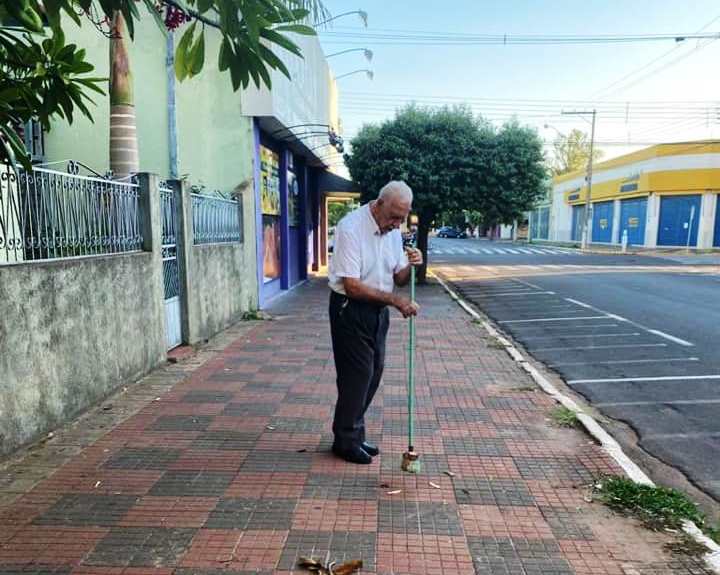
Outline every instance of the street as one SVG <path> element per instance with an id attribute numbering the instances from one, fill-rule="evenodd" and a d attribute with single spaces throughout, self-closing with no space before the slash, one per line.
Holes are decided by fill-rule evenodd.
<path id="1" fill-rule="evenodd" d="M 684 264 L 681 258 L 582 254 L 570 249 L 472 240 L 431 239 L 430 265 L 527 349 L 532 356 L 560 374 L 567 384 L 586 398 L 605 415 L 628 423 L 637 433 L 641 448 L 681 471 L 702 490 L 720 501 L 720 482 L 717 471 L 720 458 L 720 359 L 717 352 L 717 340 L 720 333 L 720 308 L 717 297 L 720 281 L 718 265 L 699 265 L 697 256 Z"/>

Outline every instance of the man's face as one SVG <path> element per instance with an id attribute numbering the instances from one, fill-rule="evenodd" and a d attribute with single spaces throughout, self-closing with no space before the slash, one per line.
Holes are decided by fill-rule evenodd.
<path id="1" fill-rule="evenodd" d="M 398 198 L 392 197 L 389 200 L 383 199 L 377 199 L 377 224 L 383 234 L 399 228 L 407 219 L 411 208 L 411 203 Z"/>

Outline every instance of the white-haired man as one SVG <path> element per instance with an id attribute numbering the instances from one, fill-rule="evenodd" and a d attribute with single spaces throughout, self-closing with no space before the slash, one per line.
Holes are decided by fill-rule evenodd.
<path id="1" fill-rule="evenodd" d="M 416 314 L 418 307 L 408 299 L 393 293 L 393 287 L 408 284 L 411 266 L 422 265 L 422 253 L 415 249 L 404 250 L 399 226 L 408 219 L 412 203 L 412 191 L 404 181 L 391 181 L 382 188 L 377 199 L 346 215 L 336 226 L 334 249 L 329 268 L 329 282 L 331 293 L 329 310 L 334 357 L 336 366 L 338 395 L 333 424 L 334 439 L 333 452 L 347 461 L 367 465 L 380 450 L 366 441 L 364 416 L 378 388 L 384 367 L 386 337 L 389 325 L 389 306 L 396 307 L 405 318 Z"/>

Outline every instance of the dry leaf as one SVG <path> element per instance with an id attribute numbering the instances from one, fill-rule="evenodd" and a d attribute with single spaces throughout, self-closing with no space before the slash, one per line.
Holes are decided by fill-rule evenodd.
<path id="1" fill-rule="evenodd" d="M 322 563 L 312 558 L 300 557 L 298 560 L 298 566 L 305 569 L 315 573 L 319 573 L 322 575 L 328 575 L 329 572 Z"/>
<path id="2" fill-rule="evenodd" d="M 456 474 L 450 471 L 446 470 L 445 472 L 444 470 L 444 474 L 450 477 L 455 477 Z"/>
<path id="3" fill-rule="evenodd" d="M 306 448 L 302 448 L 295 451 L 298 453 L 303 453 L 307 452 L 307 449 Z"/>
<path id="4" fill-rule="evenodd" d="M 391 491 L 388 491 L 387 494 L 389 495 L 393 495 L 398 494 L 402 492 L 402 490 L 395 490 Z"/>
<path id="5" fill-rule="evenodd" d="M 332 575 L 350 575 L 363 567 L 363 560 L 353 560 L 336 567 L 331 570 Z"/>
<path id="6" fill-rule="evenodd" d="M 390 484 L 386 483 L 381 483 L 380 486 L 381 488 L 388 489 L 390 488 Z"/>
<path id="7" fill-rule="evenodd" d="M 269 425 L 265 427 L 267 428 L 265 429 L 270 430 L 275 430 L 275 427 L 270 425 Z"/>
<path id="8" fill-rule="evenodd" d="M 429 485 L 434 488 L 437 489 L 441 489 L 441 486 L 435 483 L 431 482 L 429 482 Z"/>

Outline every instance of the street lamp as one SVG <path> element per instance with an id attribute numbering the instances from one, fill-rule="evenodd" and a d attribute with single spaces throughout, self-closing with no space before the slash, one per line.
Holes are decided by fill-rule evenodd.
<path id="1" fill-rule="evenodd" d="M 317 27 L 322 26 L 330 22 L 345 16 L 354 14 L 358 14 L 363 23 L 366 28 L 368 24 L 368 15 L 366 11 L 360 10 L 354 10 L 356 11 L 351 11 L 339 14 L 328 19 L 316 25 Z"/>
<path id="2" fill-rule="evenodd" d="M 335 81 L 345 77 L 356 74 L 360 73 L 364 73 L 367 75 L 368 79 L 373 80 L 374 76 L 374 74 L 372 70 L 366 69 L 359 69 L 354 71 L 340 75 L 335 77 Z"/>
<path id="3" fill-rule="evenodd" d="M 587 121 L 585 116 L 592 115 L 590 150 L 587 169 L 586 182 L 587 182 L 585 208 L 585 216 L 582 230 L 581 249 L 586 250 L 590 241 L 590 232 L 592 224 L 592 208 L 591 199 L 592 177 L 592 169 L 594 146 L 594 141 L 596 118 L 596 109 L 583 111 L 561 111 L 561 115 L 576 115 L 581 117 Z"/>
<path id="4" fill-rule="evenodd" d="M 362 51 L 364 55 L 368 62 L 371 62 L 374 54 L 373 54 L 372 50 L 365 48 L 352 48 L 346 50 L 340 51 L 326 56 L 326 59 L 329 58 L 340 55 L 353 52 Z"/>

